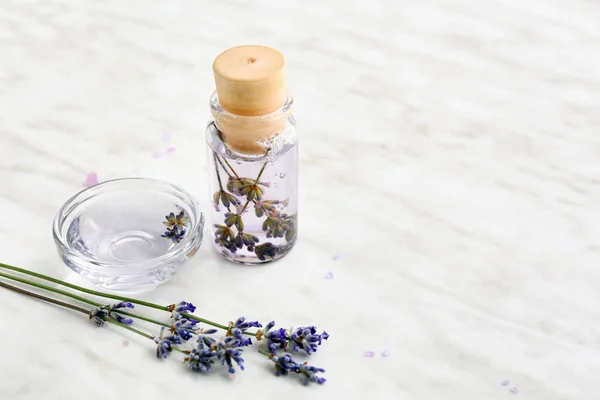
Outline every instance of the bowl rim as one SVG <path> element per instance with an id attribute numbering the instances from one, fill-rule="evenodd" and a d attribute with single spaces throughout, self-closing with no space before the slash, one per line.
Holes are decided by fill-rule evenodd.
<path id="1" fill-rule="evenodd" d="M 195 248 L 199 247 L 202 243 L 205 218 L 203 213 L 194 197 L 177 185 L 159 179 L 140 177 L 126 177 L 107 180 L 79 191 L 66 200 L 59 209 L 54 217 L 52 230 L 55 243 L 63 260 L 67 257 L 78 260 L 77 265 L 85 268 L 90 271 L 112 274 L 129 275 L 151 272 L 161 269 L 173 259 L 186 255 Z M 61 232 L 66 217 L 77 207 L 75 203 L 79 200 L 89 199 L 95 192 L 100 193 L 107 188 L 125 181 L 139 182 L 160 188 L 161 187 L 170 189 L 176 195 L 181 198 L 192 211 L 188 214 L 191 224 L 188 229 L 188 233 L 175 249 L 154 258 L 140 262 L 114 262 L 108 263 L 85 257 L 80 253 L 73 250 L 68 244 L 65 237 Z"/>

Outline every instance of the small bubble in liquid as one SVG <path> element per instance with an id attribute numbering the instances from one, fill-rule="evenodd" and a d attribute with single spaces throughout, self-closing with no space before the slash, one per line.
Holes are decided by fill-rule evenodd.
<path id="1" fill-rule="evenodd" d="M 283 172 L 279 174 L 279 178 L 283 179 L 284 178 L 286 174 Z"/>
<path id="2" fill-rule="evenodd" d="M 242 159 L 241 158 L 237 158 L 236 161 L 236 162 L 238 165 L 242 164 Z"/>

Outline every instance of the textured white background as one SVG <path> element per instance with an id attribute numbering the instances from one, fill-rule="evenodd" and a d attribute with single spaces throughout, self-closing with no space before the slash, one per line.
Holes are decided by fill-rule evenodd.
<path id="1" fill-rule="evenodd" d="M 260 398 L 445 399 L 597 399 L 600 355 L 600 3 L 587 0 L 510 0 L 242 1 L 145 1 L 0 0 L 0 260 L 65 278 L 69 275 L 55 253 L 50 229 L 53 216 L 64 200 L 82 188 L 86 173 L 96 170 L 101 180 L 134 175 L 154 177 L 180 184 L 209 206 L 205 175 L 204 131 L 213 84 L 211 62 L 220 51 L 239 44 L 254 43 L 276 46 L 287 56 L 301 139 L 301 236 L 295 250 L 282 261 L 263 268 L 246 268 L 219 261 L 206 242 L 196 257 L 171 283 L 144 297 L 165 304 L 184 299 L 199 304 L 198 314 L 226 322 L 240 315 L 283 324 L 315 324 L 332 335 L 311 362 L 327 369 L 328 383 L 321 387 L 302 388 L 295 380 L 272 377 L 269 363 L 253 352 L 246 354 L 247 370 L 231 382 L 222 373 L 201 377 L 188 373 L 175 357 L 162 363 L 153 358 L 152 344 L 113 329 L 99 330 L 76 314 L 0 290 L 0 399 L 116 399 Z M 177 149 L 159 160 L 151 157 L 171 144 Z M 376 351 L 375 358 L 362 357 L 365 350 Z M 386 347 L 392 356 L 379 356 Z M 335 279 L 323 279 L 332 270 Z"/>

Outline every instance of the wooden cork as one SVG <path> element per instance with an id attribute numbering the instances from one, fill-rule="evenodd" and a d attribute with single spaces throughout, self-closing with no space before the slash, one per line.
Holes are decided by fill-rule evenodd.
<path id="1" fill-rule="evenodd" d="M 269 47 L 257 45 L 246 45 L 232 48 L 225 51 L 216 58 L 213 64 L 213 68 L 217 94 L 220 106 L 230 114 L 213 112 L 217 126 L 223 134 L 225 141 L 233 150 L 248 154 L 259 154 L 267 151 L 263 144 L 284 128 L 287 121 L 287 115 L 278 115 L 277 111 L 281 110 L 286 96 L 286 64 L 285 59 L 279 51 Z"/>

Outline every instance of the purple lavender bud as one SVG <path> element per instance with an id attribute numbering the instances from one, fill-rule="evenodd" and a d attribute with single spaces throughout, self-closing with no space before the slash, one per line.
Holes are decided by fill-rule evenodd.
<path id="1" fill-rule="evenodd" d="M 290 354 L 285 353 L 281 355 L 276 355 L 271 358 L 275 363 L 275 375 L 278 376 L 282 375 L 285 376 L 289 374 L 289 371 L 296 372 L 299 366 L 292 358 Z"/>
<path id="2" fill-rule="evenodd" d="M 197 339 L 198 347 L 199 348 L 204 348 L 205 345 L 209 349 L 217 344 L 216 340 L 208 335 L 212 333 L 216 333 L 216 330 L 211 330 L 199 334 Z M 213 331 L 215 332 L 210 332 Z"/>
<path id="3" fill-rule="evenodd" d="M 172 344 L 180 344 L 179 338 L 172 335 L 164 338 L 154 338 L 155 343 L 157 343 L 157 358 L 162 358 L 166 359 L 172 351 Z"/>
<path id="4" fill-rule="evenodd" d="M 301 364 L 298 369 L 297 372 L 304 375 L 303 384 L 307 385 L 311 382 L 316 382 L 314 383 L 322 384 L 326 382 L 325 378 L 317 376 L 316 374 L 325 372 L 325 369 L 319 368 L 305 364 Z"/>
<path id="5" fill-rule="evenodd" d="M 184 302 L 186 301 L 182 301 L 175 307 L 174 311 L 181 313 L 193 313 L 196 309 L 196 308 L 192 303 Z"/>
<path id="6" fill-rule="evenodd" d="M 232 336 L 236 338 L 239 342 L 241 347 L 247 346 L 252 344 L 252 340 L 250 338 L 246 338 L 243 336 L 243 332 L 241 329 L 237 328 L 233 328 L 231 331 Z"/>
<path id="7" fill-rule="evenodd" d="M 185 318 L 180 318 L 182 319 L 177 320 L 173 326 L 172 331 L 184 341 L 186 341 L 192 338 L 192 331 L 197 321 L 192 321 Z"/>
<path id="8" fill-rule="evenodd" d="M 116 304 L 110 305 L 100 306 L 90 311 L 90 319 L 93 319 L 99 326 L 103 326 L 106 320 L 111 318 L 122 324 L 130 325 L 134 322 L 132 319 L 124 317 L 114 312 L 115 309 L 124 308 L 134 308 L 133 304 L 129 302 L 121 302 Z"/>
<path id="9" fill-rule="evenodd" d="M 122 316 L 118 314 L 114 314 L 114 316 L 117 321 L 118 322 L 126 325 L 130 325 L 134 323 L 133 319 L 127 318 Z"/>
<path id="10" fill-rule="evenodd" d="M 247 346 L 252 344 L 252 339 L 243 337 L 246 330 L 252 327 L 260 328 L 262 326 L 259 322 L 255 321 L 246 321 L 246 317 L 239 317 L 235 322 L 230 325 L 230 331 L 231 337 L 235 338 L 239 343 L 239 347 Z"/>
<path id="11" fill-rule="evenodd" d="M 221 361 L 222 365 L 227 364 L 229 373 L 234 375 L 235 371 L 233 365 L 233 361 L 239 366 L 241 370 L 244 370 L 244 361 L 241 356 L 244 351 L 239 347 L 240 345 L 239 340 L 231 336 L 229 336 L 222 341 L 217 344 L 217 358 Z"/>
<path id="12" fill-rule="evenodd" d="M 257 321 L 248 321 L 247 323 L 245 317 L 239 317 L 233 325 L 233 328 L 237 328 L 244 332 L 249 328 L 252 327 L 260 328 L 263 326 Z"/>
<path id="13" fill-rule="evenodd" d="M 326 340 L 330 337 L 325 331 L 320 334 L 316 334 L 316 329 L 313 325 L 308 327 L 300 327 L 295 330 L 290 336 L 290 342 L 293 350 L 297 352 L 304 351 L 309 355 L 317 351 L 318 346 L 322 344 L 322 340 Z"/>
<path id="14" fill-rule="evenodd" d="M 124 308 L 129 308 L 133 309 L 134 307 L 134 305 L 130 302 L 120 302 L 112 307 L 113 309 Z"/>
<path id="15" fill-rule="evenodd" d="M 202 372 L 211 372 L 211 365 L 213 364 L 216 357 L 216 352 L 206 348 L 197 347 L 190 352 L 189 356 L 186 360 L 188 364 L 188 368 L 193 371 Z"/>
<path id="16" fill-rule="evenodd" d="M 289 374 L 289 372 L 293 372 L 302 376 L 302 383 L 307 385 L 311 382 L 322 384 L 326 382 L 325 378 L 317 376 L 317 373 L 325 372 L 324 369 L 308 365 L 305 363 L 298 363 L 294 361 L 291 355 L 286 353 L 281 354 L 277 354 L 271 354 L 270 358 L 275 364 L 275 376 L 285 376 Z"/>
<path id="17" fill-rule="evenodd" d="M 275 323 L 273 320 L 266 325 L 264 333 L 267 349 L 272 353 L 276 353 L 276 345 L 279 345 L 280 348 L 284 348 L 288 345 L 287 335 L 286 331 L 282 328 L 277 329 L 273 330 Z"/>

